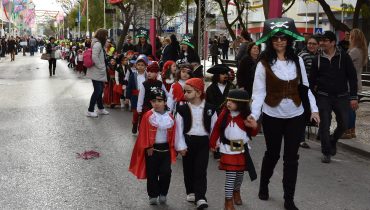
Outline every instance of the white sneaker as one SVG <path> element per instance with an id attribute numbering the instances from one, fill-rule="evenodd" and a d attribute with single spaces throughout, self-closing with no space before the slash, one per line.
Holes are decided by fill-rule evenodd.
<path id="1" fill-rule="evenodd" d="M 208 208 L 208 203 L 203 199 L 201 199 L 196 202 L 197 208 L 197 209 L 201 209 Z"/>
<path id="2" fill-rule="evenodd" d="M 193 193 L 191 193 L 187 195 L 186 200 L 189 202 L 195 202 L 195 194 Z"/>
<path id="3" fill-rule="evenodd" d="M 156 197 L 151 198 L 150 196 L 149 200 L 149 204 L 152 205 L 157 205 L 157 197 Z"/>
<path id="4" fill-rule="evenodd" d="M 97 113 L 101 115 L 109 115 L 109 112 L 107 110 L 103 109 L 98 109 Z"/>
<path id="5" fill-rule="evenodd" d="M 166 196 L 162 195 L 160 195 L 159 198 L 159 203 L 161 204 L 165 204 L 167 199 L 166 200 Z"/>
<path id="6" fill-rule="evenodd" d="M 99 115 L 95 112 L 92 112 L 88 111 L 86 115 L 87 115 L 87 117 L 97 118 L 98 116 Z"/>

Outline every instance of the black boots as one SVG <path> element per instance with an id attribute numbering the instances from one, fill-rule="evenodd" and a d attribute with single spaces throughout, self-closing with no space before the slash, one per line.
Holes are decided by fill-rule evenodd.
<path id="1" fill-rule="evenodd" d="M 132 134 L 136 134 L 137 132 L 138 127 L 138 123 L 133 123 L 132 130 Z"/>
<path id="2" fill-rule="evenodd" d="M 278 160 L 279 160 L 279 156 L 273 157 L 269 157 L 269 156 L 266 151 L 263 159 L 261 171 L 260 184 L 259 193 L 258 195 L 261 200 L 268 200 L 269 198 L 269 192 L 268 187 L 269 181 L 273 174 L 274 169 Z"/>
<path id="3" fill-rule="evenodd" d="M 298 210 L 294 203 L 295 186 L 296 186 L 298 167 L 298 163 L 299 155 L 296 155 L 296 157 L 289 159 L 284 157 L 283 174 L 283 178 L 284 198 L 285 200 L 284 205 L 285 209 L 290 210 Z"/>

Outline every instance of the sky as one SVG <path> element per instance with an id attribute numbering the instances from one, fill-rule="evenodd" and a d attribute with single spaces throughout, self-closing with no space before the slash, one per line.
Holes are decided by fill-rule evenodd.
<path id="1" fill-rule="evenodd" d="M 62 9 L 58 3 L 56 3 L 56 0 L 33 0 L 33 4 L 34 3 L 36 7 L 34 8 L 37 10 L 41 10 L 58 11 L 62 11 Z"/>

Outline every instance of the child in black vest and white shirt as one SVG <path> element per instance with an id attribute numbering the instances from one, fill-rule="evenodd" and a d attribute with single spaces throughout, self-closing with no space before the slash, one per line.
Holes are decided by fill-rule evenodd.
<path id="1" fill-rule="evenodd" d="M 217 119 L 214 106 L 205 102 L 204 97 L 204 81 L 198 78 L 193 78 L 186 81 L 184 88 L 185 98 L 189 102 L 178 107 L 176 118 L 176 129 L 175 148 L 183 157 L 183 168 L 186 191 L 187 196 L 186 200 L 190 202 L 195 202 L 198 209 L 208 208 L 207 200 L 205 196 L 207 188 L 207 171 L 209 155 L 209 135 Z"/>

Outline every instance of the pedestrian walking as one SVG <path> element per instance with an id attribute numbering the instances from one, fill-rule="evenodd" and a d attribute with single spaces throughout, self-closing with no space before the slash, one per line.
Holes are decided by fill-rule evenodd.
<path id="1" fill-rule="evenodd" d="M 217 119 L 214 106 L 205 102 L 204 97 L 204 81 L 198 78 L 191 78 L 185 82 L 184 93 L 188 104 L 181 105 L 177 110 L 176 121 L 176 131 L 175 148 L 181 155 L 183 159 L 183 169 L 185 186 L 187 195 L 186 200 L 189 202 L 195 202 L 198 209 L 203 209 L 208 207 L 206 195 L 207 187 L 207 171 L 209 155 L 209 135 Z"/>
<path id="2" fill-rule="evenodd" d="M 54 74 L 55 76 L 56 64 L 56 54 L 57 46 L 59 46 L 55 43 L 55 39 L 54 37 L 50 37 L 49 40 L 49 42 L 46 47 L 46 53 L 50 55 L 49 58 L 48 63 L 49 61 L 49 75 L 51 78 Z"/>
<path id="3" fill-rule="evenodd" d="M 228 54 L 229 48 L 230 43 L 226 36 L 223 36 L 222 38 L 222 42 L 220 42 L 220 47 L 222 51 L 222 58 L 228 60 Z"/>
<path id="4" fill-rule="evenodd" d="M 139 115 L 137 109 L 138 98 L 140 85 L 141 84 L 146 80 L 147 76 L 146 71 L 145 71 L 149 61 L 146 55 L 139 55 L 136 60 L 135 62 L 135 66 L 130 74 L 128 79 L 128 83 L 126 89 L 126 103 L 131 103 L 131 111 L 133 112 L 132 119 L 132 134 L 136 134 L 137 132 L 138 125 L 139 121 Z"/>
<path id="5" fill-rule="evenodd" d="M 293 19 L 287 18 L 276 18 L 267 20 L 264 23 L 263 35 L 257 42 L 257 44 L 266 43 L 266 49 L 262 52 L 260 61 L 257 65 L 253 87 L 251 114 L 247 119 L 247 126 L 250 126 L 249 122 L 253 123 L 252 127 L 256 126 L 256 122 L 260 117 L 262 112 L 262 123 L 266 146 L 266 151 L 262 163 L 259 192 L 258 195 L 261 200 L 269 200 L 269 191 L 268 186 L 276 165 L 280 157 L 280 153 L 282 141 L 284 138 L 283 173 L 284 207 L 288 210 L 297 210 L 294 201 L 294 197 L 297 178 L 299 154 L 298 156 L 299 145 L 301 138 L 305 131 L 305 121 L 304 110 L 301 97 L 298 90 L 299 82 L 308 88 L 308 81 L 303 60 L 294 53 L 293 44 L 293 40 L 297 39 L 304 40 L 297 31 Z M 309 103 L 312 111 L 311 119 L 314 119 L 318 124 L 319 120 L 318 111 L 314 97 L 310 90 L 308 92 Z M 280 25 L 274 23 L 285 23 Z M 271 25 L 274 25 L 273 31 Z"/>
<path id="6" fill-rule="evenodd" d="M 248 93 L 252 93 L 253 81 L 254 81 L 255 71 L 257 63 L 261 50 L 261 46 L 256 44 L 255 42 L 251 42 L 248 46 L 247 55 L 243 57 L 240 61 L 236 75 L 238 88 L 246 90 Z"/>
<path id="7" fill-rule="evenodd" d="M 210 65 L 214 66 L 212 65 L 217 65 L 218 63 L 218 57 L 220 53 L 219 54 L 219 50 L 218 41 L 217 40 L 213 40 L 213 41 L 210 47 L 210 52 L 212 59 L 212 64 Z"/>
<path id="8" fill-rule="evenodd" d="M 241 43 L 239 46 L 239 48 L 237 53 L 235 57 L 235 59 L 239 65 L 240 60 L 246 55 L 247 55 L 247 52 L 249 43 L 253 41 L 251 38 L 249 33 L 245 30 L 243 30 L 240 35 L 241 41 L 240 39 Z"/>
<path id="9" fill-rule="evenodd" d="M 147 178 L 147 190 L 150 205 L 157 205 L 159 200 L 159 204 L 165 204 L 167 200 L 167 196 L 170 184 L 171 176 L 171 163 L 176 163 L 176 152 L 174 148 L 175 130 L 175 121 L 171 113 L 166 110 L 166 93 L 160 88 L 155 88 L 150 91 L 150 102 L 153 108 L 143 115 L 143 119 L 140 127 L 140 131 L 133 150 L 129 170 L 139 179 L 143 179 Z"/>
<path id="10" fill-rule="evenodd" d="M 181 51 L 179 55 L 179 60 L 175 61 L 178 63 L 191 63 L 195 62 L 200 63 L 200 58 L 198 54 L 194 51 L 194 47 L 195 47 L 192 39 L 192 35 L 190 34 L 185 34 L 180 44 L 181 46 Z"/>
<path id="11" fill-rule="evenodd" d="M 349 41 L 350 43 L 348 53 L 351 58 L 353 63 L 356 70 L 357 80 L 357 84 L 358 88 L 357 92 L 360 93 L 362 90 L 362 79 L 361 77 L 363 69 L 367 64 L 368 62 L 368 58 L 367 41 L 362 31 L 357 28 L 351 30 L 350 35 Z M 349 109 L 349 118 L 348 122 L 347 129 L 341 138 L 347 139 L 356 138 L 355 123 L 356 125 L 356 111 L 350 108 Z"/>
<path id="12" fill-rule="evenodd" d="M 249 100 L 248 93 L 244 90 L 230 90 L 227 96 L 226 103 L 221 112 L 212 131 L 210 139 L 210 149 L 215 152 L 218 147 L 221 153 L 221 158 L 219 164 L 219 169 L 224 170 L 226 175 L 225 182 L 225 210 L 235 210 L 234 204 L 239 205 L 243 204 L 241 197 L 240 188 L 243 181 L 244 171 L 249 171 L 250 176 L 252 181 L 256 179 L 257 175 L 251 158 L 249 152 L 250 147 L 248 143 L 250 141 L 251 137 L 256 135 L 257 131 L 245 126 L 244 121 L 250 113 Z"/>
<path id="13" fill-rule="evenodd" d="M 106 115 L 110 113 L 104 109 L 102 97 L 103 92 L 104 88 L 104 82 L 107 82 L 107 71 L 106 73 L 107 66 L 105 58 L 105 52 L 103 46 L 104 46 L 108 36 L 108 30 L 101 28 L 95 32 L 95 35 L 91 43 L 92 51 L 92 60 L 94 64 L 93 66 L 87 69 L 86 77 L 92 80 L 92 85 L 93 83 L 94 90 L 91 97 L 87 114 L 88 117 L 98 117 L 98 114 Z M 95 105 L 98 105 L 98 110 L 99 111 L 95 112 Z"/>
<path id="14" fill-rule="evenodd" d="M 151 64 L 147 66 L 146 70 L 147 76 L 146 80 L 143 83 L 139 84 L 139 91 L 137 107 L 137 111 L 139 115 L 139 116 L 143 116 L 146 112 L 153 108 L 150 102 L 150 90 L 155 88 L 160 89 L 164 89 L 162 90 L 166 92 L 166 98 L 168 94 L 166 90 L 166 89 L 161 81 L 157 79 L 159 71 L 159 66 L 157 62 L 152 62 Z M 140 125 L 140 120 L 139 123 Z"/>
<path id="15" fill-rule="evenodd" d="M 307 46 L 297 55 L 300 56 L 303 60 L 305 65 L 307 76 L 309 77 L 311 70 L 312 63 L 314 58 L 318 55 L 319 45 L 319 37 L 314 35 L 307 38 Z M 302 138 L 302 142 L 300 143 L 300 147 L 305 148 L 310 148 L 310 147 L 305 140 L 305 136 L 303 134 Z M 309 123 L 311 122 L 306 122 L 307 125 L 313 125 Z"/>
<path id="16" fill-rule="evenodd" d="M 37 41 L 32 35 L 31 38 L 29 40 L 29 46 L 30 56 L 34 56 L 34 52 L 37 51 Z"/>
<path id="17" fill-rule="evenodd" d="M 9 52 L 11 57 L 11 61 L 14 61 L 15 59 L 16 46 L 16 42 L 13 36 L 11 36 L 7 43 L 8 47 L 7 45 L 8 52 Z"/>
<path id="18" fill-rule="evenodd" d="M 115 90 L 114 92 L 114 88 L 116 84 L 115 74 L 117 69 L 117 64 L 115 59 L 113 58 L 111 58 L 107 68 L 107 77 L 108 81 L 105 85 L 103 95 L 103 104 L 111 108 L 114 108 L 116 105 L 120 105 L 120 99 L 121 95 L 119 95 Z"/>
<path id="19" fill-rule="evenodd" d="M 349 102 L 352 110 L 356 110 L 358 108 L 357 85 L 357 75 L 350 56 L 339 47 L 336 47 L 336 35 L 330 31 L 326 31 L 322 36 L 320 43 L 322 51 L 313 61 L 310 74 L 310 84 L 312 88 L 316 93 L 317 100 L 321 121 L 319 128 L 319 135 L 321 142 L 321 149 L 323 154 L 321 162 L 326 163 L 331 163 L 331 156 L 336 155 L 336 145 L 338 140 L 347 129 Z M 336 116 L 337 126 L 333 134 L 330 136 L 330 128 L 332 116 L 332 112 L 334 112 Z"/>

